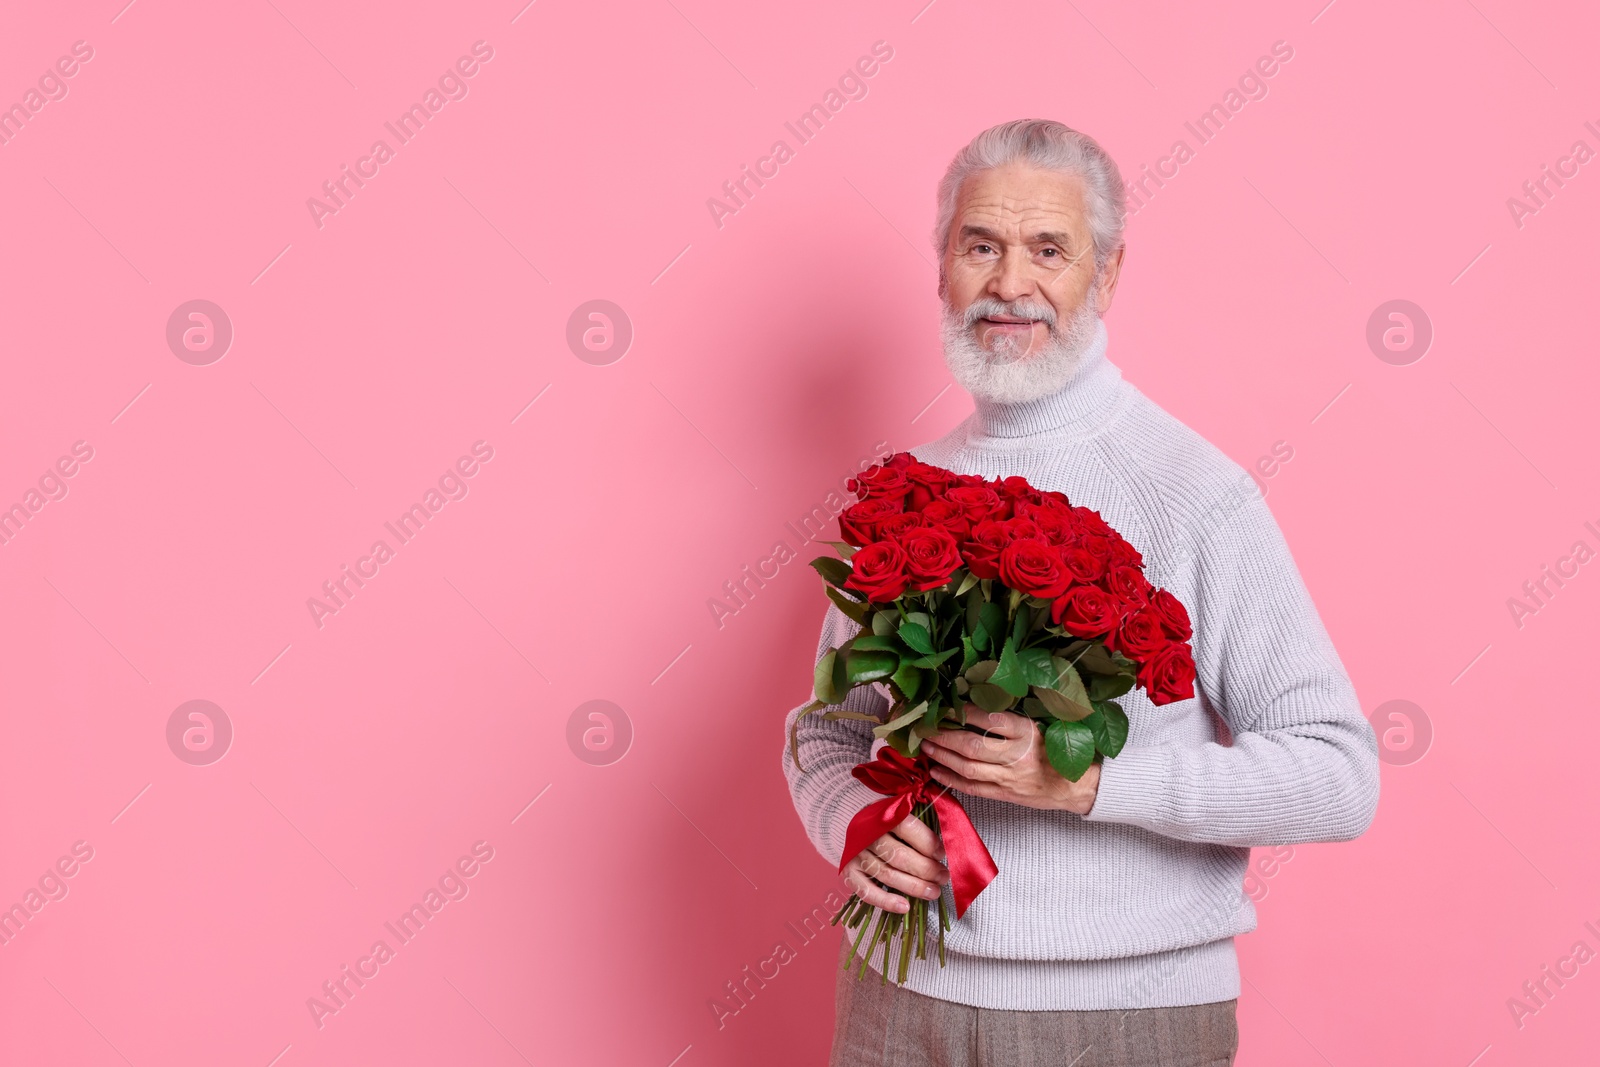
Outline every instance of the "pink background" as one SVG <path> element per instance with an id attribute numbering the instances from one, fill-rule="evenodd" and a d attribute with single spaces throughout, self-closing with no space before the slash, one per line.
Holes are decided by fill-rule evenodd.
<path id="1" fill-rule="evenodd" d="M 1369 713 L 1391 699 L 1418 704 L 1435 734 L 1424 759 L 1386 765 L 1377 822 L 1354 844 L 1297 846 L 1287 864 L 1259 867 L 1260 929 L 1242 939 L 1241 1064 L 1548 1064 L 1591 1058 L 1600 965 L 1588 964 L 1519 1029 L 1506 1001 L 1600 925 L 1592 660 L 1600 582 L 1592 562 L 1520 629 L 1505 602 L 1599 523 L 1592 310 L 1600 179 L 1592 162 L 1519 228 L 1506 201 L 1600 123 L 1594 12 L 1574 3 L 1230 4 L 1222 11 L 1140 4 L 875 0 L 775 6 L 700 0 L 409 5 L 101 0 L 14 6 L 0 42 L 0 103 L 18 100 L 79 39 L 95 53 L 0 151 L 4 219 L 0 506 L 20 501 L 78 440 L 94 454 L 0 551 L 5 754 L 0 905 L 20 900 L 78 840 L 94 854 L 0 951 L 0 1062 L 38 1064 L 820 1064 L 830 1039 L 836 934 L 804 946 L 788 929 L 838 885 L 792 814 L 779 766 L 783 712 L 803 699 L 824 601 L 804 551 L 719 628 L 707 604 L 883 441 L 902 449 L 938 436 L 971 408 L 938 356 L 932 189 L 951 153 L 984 125 L 1023 115 L 1053 116 L 1094 134 L 1135 177 L 1280 39 L 1294 58 L 1131 219 L 1110 355 L 1139 387 L 1246 466 L 1284 441 L 1294 458 L 1262 482 Z M 476 40 L 495 51 L 452 101 L 319 230 L 305 202 L 350 164 Z M 306 1005 L 478 840 L 494 859 L 320 1029 Z M 495 456 L 320 629 L 306 605 L 480 439 Z M 1391 298 L 1418 303 L 1436 332 L 1426 357 L 1403 367 L 1379 361 L 1364 339 L 1369 315 Z M 221 706 L 235 733 L 224 759 L 203 767 L 180 761 L 165 739 L 173 709 L 196 698 Z M 194 298 L 223 307 L 236 335 L 220 361 L 192 366 L 167 347 L 167 318 Z M 573 309 L 599 298 L 624 308 L 635 337 L 620 362 L 581 362 L 564 339 Z M 624 760 L 590 766 L 567 743 L 572 710 L 594 698 L 616 702 L 634 731 Z M 894 54 L 809 145 L 784 130 L 880 39 Z M 719 229 L 705 201 L 781 137 L 796 155 Z M 708 1003 L 782 939 L 797 957 L 720 1028 Z"/>

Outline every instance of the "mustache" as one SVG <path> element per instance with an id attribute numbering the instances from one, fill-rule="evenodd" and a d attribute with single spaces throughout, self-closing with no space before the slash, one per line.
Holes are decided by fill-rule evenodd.
<path id="1" fill-rule="evenodd" d="M 969 329 L 980 319 L 1002 316 L 1042 321 L 1053 331 L 1057 321 L 1056 311 L 1048 304 L 1029 300 L 1003 301 L 988 296 L 973 301 L 963 312 L 963 325 Z"/>

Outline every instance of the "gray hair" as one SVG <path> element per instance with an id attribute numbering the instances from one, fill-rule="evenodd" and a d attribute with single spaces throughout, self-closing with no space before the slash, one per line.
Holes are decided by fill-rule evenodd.
<path id="1" fill-rule="evenodd" d="M 943 261 L 962 183 L 972 174 L 1019 161 L 1044 169 L 1077 174 L 1082 180 L 1086 189 L 1087 213 L 1097 272 L 1122 244 L 1126 214 L 1125 185 L 1116 163 L 1094 139 L 1057 121 L 1021 118 L 983 130 L 954 156 L 937 189 L 938 217 L 934 232 L 935 250 Z M 941 265 L 941 290 L 943 286 L 943 269 Z"/>

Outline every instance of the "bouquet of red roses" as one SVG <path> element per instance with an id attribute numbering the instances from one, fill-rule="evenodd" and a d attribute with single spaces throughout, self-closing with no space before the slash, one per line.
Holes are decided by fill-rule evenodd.
<path id="1" fill-rule="evenodd" d="M 1193 697 L 1192 629 L 1183 604 L 1144 578 L 1142 555 L 1091 509 L 1073 506 L 1064 493 L 1036 489 L 1020 476 L 990 480 L 923 464 L 902 451 L 848 484 L 859 500 L 840 515 L 839 558 L 821 556 L 810 563 L 825 580 L 828 598 L 863 628 L 855 637 L 822 655 L 815 668 L 814 698 L 794 721 L 821 710 L 824 718 L 867 719 L 887 745 L 851 773 L 886 798 L 864 807 L 851 821 L 840 868 L 911 814 L 938 833 L 947 855 L 957 918 L 998 872 L 960 803 L 931 777 L 919 743 L 942 729 L 965 729 L 969 703 L 989 712 L 1009 711 L 1041 722 L 1046 756 L 1058 773 L 1076 782 L 1096 760 L 1115 757 L 1126 740 L 1130 722 L 1115 698 L 1138 686 L 1155 705 Z M 883 944 L 883 975 L 887 978 L 892 940 L 900 938 L 898 980 L 904 982 L 912 951 L 925 960 L 929 902 L 913 897 L 906 913 L 881 911 L 853 894 L 832 920 L 859 929 L 853 946 L 864 962 Z M 885 721 L 838 707 L 855 687 L 886 686 L 892 701 Z M 944 932 L 951 927 L 941 896 L 938 902 L 938 954 L 944 964 Z M 791 729 L 791 757 L 799 764 L 797 738 Z"/>

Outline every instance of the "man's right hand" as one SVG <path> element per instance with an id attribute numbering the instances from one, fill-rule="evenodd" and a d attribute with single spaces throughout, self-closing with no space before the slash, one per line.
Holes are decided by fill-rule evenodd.
<path id="1" fill-rule="evenodd" d="M 862 900 L 883 910 L 904 913 L 909 911 L 910 901 L 904 896 L 889 892 L 885 887 L 910 895 L 932 900 L 940 895 L 942 885 L 950 879 L 948 869 L 944 866 L 945 854 L 933 830 L 916 817 L 908 815 L 893 831 L 882 836 L 846 864 L 842 872 L 843 879 Z"/>

